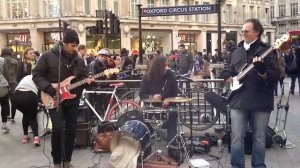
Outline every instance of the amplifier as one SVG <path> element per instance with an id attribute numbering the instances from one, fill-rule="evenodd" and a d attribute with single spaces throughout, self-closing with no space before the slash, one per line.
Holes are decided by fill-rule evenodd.
<path id="1" fill-rule="evenodd" d="M 77 118 L 77 122 L 89 122 L 90 114 L 89 115 L 89 110 L 87 106 L 81 105 L 83 106 L 79 106 L 78 109 Z"/>
<path id="2" fill-rule="evenodd" d="M 74 145 L 77 146 L 87 146 L 89 145 L 90 133 L 90 123 L 88 122 L 79 122 L 78 124 L 77 122 L 75 133 L 75 141 Z"/>

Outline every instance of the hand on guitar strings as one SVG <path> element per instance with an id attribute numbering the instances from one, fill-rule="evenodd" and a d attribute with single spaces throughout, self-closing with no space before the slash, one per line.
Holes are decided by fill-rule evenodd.
<path id="1" fill-rule="evenodd" d="M 89 85 L 90 84 L 95 81 L 95 78 L 91 75 L 90 74 L 88 78 L 86 78 L 86 81 Z"/>
<path id="2" fill-rule="evenodd" d="M 266 71 L 266 67 L 264 63 L 263 64 L 263 59 L 260 58 L 262 57 L 254 57 L 253 60 L 253 64 L 255 68 L 258 72 L 260 75 L 264 75 Z"/>

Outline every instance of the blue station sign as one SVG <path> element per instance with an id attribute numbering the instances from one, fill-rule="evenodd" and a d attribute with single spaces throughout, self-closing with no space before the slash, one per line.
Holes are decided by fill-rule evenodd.
<path id="1" fill-rule="evenodd" d="M 185 6 L 178 6 L 160 7 L 146 8 L 142 8 L 142 17 L 157 16 L 179 15 L 187 15 L 200 14 L 204 14 L 217 13 L 216 6 L 215 4 L 206 4 L 208 5 L 203 5 Z"/>

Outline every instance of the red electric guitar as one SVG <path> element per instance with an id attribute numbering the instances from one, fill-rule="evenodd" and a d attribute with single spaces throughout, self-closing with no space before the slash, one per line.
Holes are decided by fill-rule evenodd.
<path id="1" fill-rule="evenodd" d="M 60 102 L 62 102 L 66 100 L 75 98 L 76 96 L 76 94 L 71 94 L 70 91 L 86 83 L 87 83 L 85 79 L 71 84 L 71 80 L 75 78 L 74 76 L 70 76 L 60 83 L 60 88 L 56 90 L 59 91 L 61 98 Z M 49 95 L 48 93 L 41 91 L 41 100 L 47 109 L 53 109 L 57 107 L 57 100 Z M 110 75 L 119 73 L 119 69 L 115 68 L 111 69 L 108 69 L 100 73 L 96 74 L 92 76 L 94 79 L 98 78 L 102 76 L 110 76 Z M 55 88 L 57 88 L 57 83 L 53 83 L 52 86 Z"/>

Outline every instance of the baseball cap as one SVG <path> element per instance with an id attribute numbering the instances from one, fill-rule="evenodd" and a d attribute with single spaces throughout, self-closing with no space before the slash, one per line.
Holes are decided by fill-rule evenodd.
<path id="1" fill-rule="evenodd" d="M 105 50 L 106 49 L 101 49 L 98 53 L 98 55 L 102 55 L 109 56 L 109 51 Z"/>

